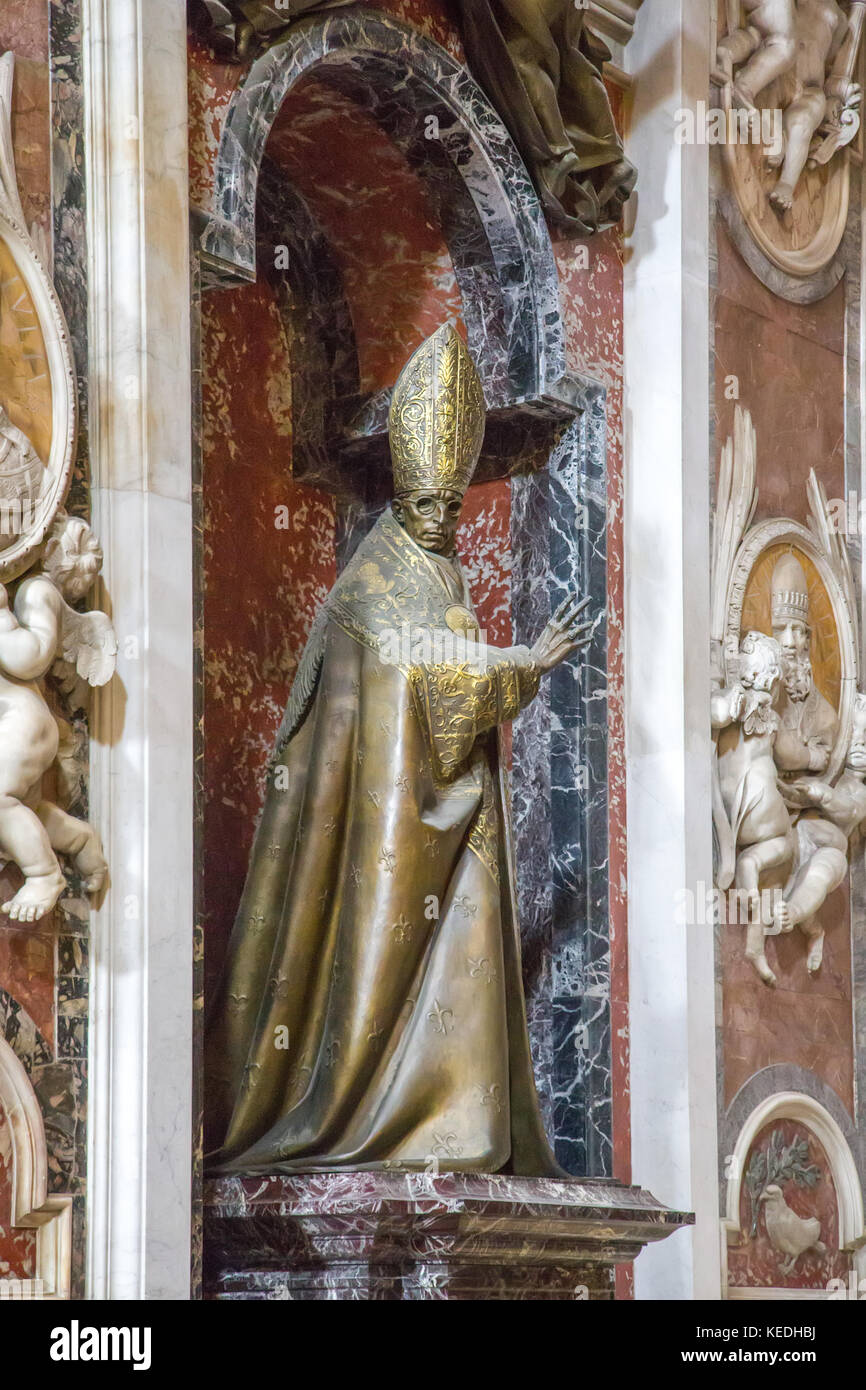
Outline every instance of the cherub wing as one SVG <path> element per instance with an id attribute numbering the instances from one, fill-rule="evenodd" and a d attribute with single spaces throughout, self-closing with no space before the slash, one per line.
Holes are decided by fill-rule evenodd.
<path id="1" fill-rule="evenodd" d="M 73 667 L 78 676 L 93 686 L 103 686 L 110 680 L 115 670 L 118 645 L 113 625 L 106 614 L 97 610 L 79 613 L 63 602 L 61 613 L 61 630 L 58 656 L 52 669 L 62 677 L 68 674 L 68 668 Z"/>

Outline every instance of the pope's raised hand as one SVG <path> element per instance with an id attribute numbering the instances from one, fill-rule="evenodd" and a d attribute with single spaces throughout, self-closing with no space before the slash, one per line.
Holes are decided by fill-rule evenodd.
<path id="1" fill-rule="evenodd" d="M 585 648 L 591 641 L 596 622 L 583 616 L 590 602 L 589 597 L 579 601 L 576 597 L 569 597 L 559 607 L 537 640 L 531 651 L 532 658 L 544 673 L 548 673 L 576 652 Z"/>

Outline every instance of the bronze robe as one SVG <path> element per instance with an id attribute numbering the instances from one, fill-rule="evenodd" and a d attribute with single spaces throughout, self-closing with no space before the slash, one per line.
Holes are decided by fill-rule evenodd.
<path id="1" fill-rule="evenodd" d="M 636 181 L 636 170 L 625 157 L 601 71 L 611 52 L 585 24 L 586 14 L 571 0 L 457 0 L 469 67 L 502 117 L 531 175 L 546 214 L 569 235 L 588 236 L 618 222 Z"/>
<path id="2" fill-rule="evenodd" d="M 473 617 L 459 566 L 442 564 L 416 545 L 388 511 L 361 545 L 317 617 L 299 668 L 269 771 L 267 795 L 207 1044 L 211 1094 L 224 1140 L 209 1164 L 212 1171 L 307 1171 L 392 1167 L 560 1175 L 543 1133 L 529 1052 L 508 833 L 495 731 L 534 697 L 540 675 L 526 648 L 500 650 L 478 645 L 471 661 L 382 659 L 394 635 L 427 646 Z"/>

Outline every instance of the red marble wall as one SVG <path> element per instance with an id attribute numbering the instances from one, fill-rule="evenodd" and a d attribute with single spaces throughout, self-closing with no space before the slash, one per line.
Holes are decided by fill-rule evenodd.
<path id="1" fill-rule="evenodd" d="M 773 295 L 756 278 L 738 255 L 721 221 L 717 224 L 718 282 L 715 315 L 715 436 L 718 448 L 732 432 L 736 403 L 750 409 L 757 434 L 757 520 L 784 515 L 805 523 L 808 515 L 806 481 L 813 466 L 831 498 L 844 497 L 845 289 L 843 282 L 826 298 L 813 305 L 796 306 Z M 824 965 L 814 978 L 806 972 L 804 938 L 800 932 L 773 939 L 768 949 L 779 985 L 768 990 L 743 958 L 743 928 L 734 925 L 722 929 L 724 1089 L 726 1104 L 753 1073 L 775 1063 L 791 1062 L 814 1072 L 853 1110 L 854 1070 L 851 1001 L 851 948 L 847 886 L 833 894 L 819 914 L 826 931 Z M 738 390 L 739 400 L 725 398 Z"/>
<path id="2" fill-rule="evenodd" d="M 204 613 L 203 650 L 204 698 L 204 916 L 209 932 L 208 971 L 215 971 L 237 907 L 262 794 L 264 769 L 314 613 L 335 579 L 333 498 L 293 482 L 289 359 L 281 321 L 269 283 L 261 276 L 254 286 L 205 295 L 202 314 L 202 413 Z"/>
<path id="3" fill-rule="evenodd" d="M 446 318 L 461 323 L 461 298 L 447 246 L 431 210 L 424 185 L 377 123 L 341 93 L 308 79 L 289 94 L 271 131 L 267 151 L 308 205 L 330 243 L 351 310 L 358 351 L 361 392 L 371 392 L 393 385 L 408 357 Z"/>
<path id="4" fill-rule="evenodd" d="M 12 111 L 13 142 L 20 195 L 28 227 L 35 223 L 47 233 L 50 227 L 51 177 L 50 159 L 51 143 L 51 125 L 48 57 L 49 53 L 48 8 L 44 0 L 16 0 L 0 7 L 0 52 L 13 51 L 15 55 L 15 74 Z"/>
<path id="5" fill-rule="evenodd" d="M 806 481 L 813 466 L 831 498 L 844 497 L 845 321 L 845 287 L 843 282 L 826 298 L 813 305 L 796 305 L 776 297 L 758 281 L 739 256 L 723 224 L 717 228 L 719 270 L 715 326 L 715 433 L 719 445 L 733 432 L 734 409 L 738 403 L 751 411 L 758 438 L 758 506 L 755 519 L 784 515 L 805 523 L 808 515 Z M 725 398 L 726 382 L 731 375 L 738 379 L 739 400 Z"/>
<path id="6" fill-rule="evenodd" d="M 3 1107 L 0 1102 L 0 1280 L 13 1279 L 32 1279 L 35 1274 L 36 1244 L 36 1230 L 17 1228 L 12 1225 L 12 1200 L 13 1158 L 11 1129 Z"/>

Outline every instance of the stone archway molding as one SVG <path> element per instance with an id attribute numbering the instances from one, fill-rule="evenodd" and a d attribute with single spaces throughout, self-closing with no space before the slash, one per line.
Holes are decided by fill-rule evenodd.
<path id="1" fill-rule="evenodd" d="M 580 387 L 567 375 L 556 266 L 544 217 L 527 171 L 501 120 L 469 73 L 440 46 L 413 28 L 372 10 L 355 9 L 299 20 L 284 37 L 256 59 L 228 106 L 214 172 L 212 209 L 200 237 L 202 260 L 213 284 L 241 284 L 256 278 L 256 205 L 259 174 L 267 140 L 286 97 L 302 79 L 312 76 L 345 89 L 378 121 L 428 182 L 434 202 L 448 210 L 442 226 L 465 299 L 484 298 L 475 322 L 466 322 L 475 360 L 491 358 L 490 338 L 500 329 L 500 370 L 483 372 L 488 406 L 542 402 L 571 414 L 579 407 Z"/>
<path id="2" fill-rule="evenodd" d="M 13 1159 L 12 1219 L 16 1227 L 37 1229 L 36 1260 L 36 1277 L 42 1284 L 41 1298 L 57 1300 L 68 1299 L 70 1294 L 72 1215 L 72 1196 L 48 1194 L 48 1157 L 43 1118 L 37 1097 L 25 1068 L 5 1039 L 0 1038 L 0 1105 L 10 1129 Z"/>
<path id="3" fill-rule="evenodd" d="M 864 1198 L 855 1158 L 839 1123 L 822 1103 L 805 1092 L 781 1091 L 764 1098 L 756 1104 L 740 1128 L 732 1153 L 726 1160 L 728 1172 L 725 1213 L 723 1220 L 722 1256 L 726 1267 L 727 1240 L 741 1237 L 739 1213 L 741 1190 L 749 1151 L 756 1136 L 772 1121 L 790 1120 L 798 1121 L 811 1131 L 827 1155 L 839 1207 L 839 1244 L 841 1249 L 853 1253 L 859 1279 L 866 1277 L 866 1226 L 864 1222 Z M 779 1296 L 779 1290 L 749 1290 L 750 1295 Z M 801 1297 L 815 1297 L 815 1290 L 802 1292 Z M 786 1297 L 796 1296 L 800 1291 L 786 1291 Z M 723 1283 L 727 1286 L 727 1272 L 725 1267 Z"/>

